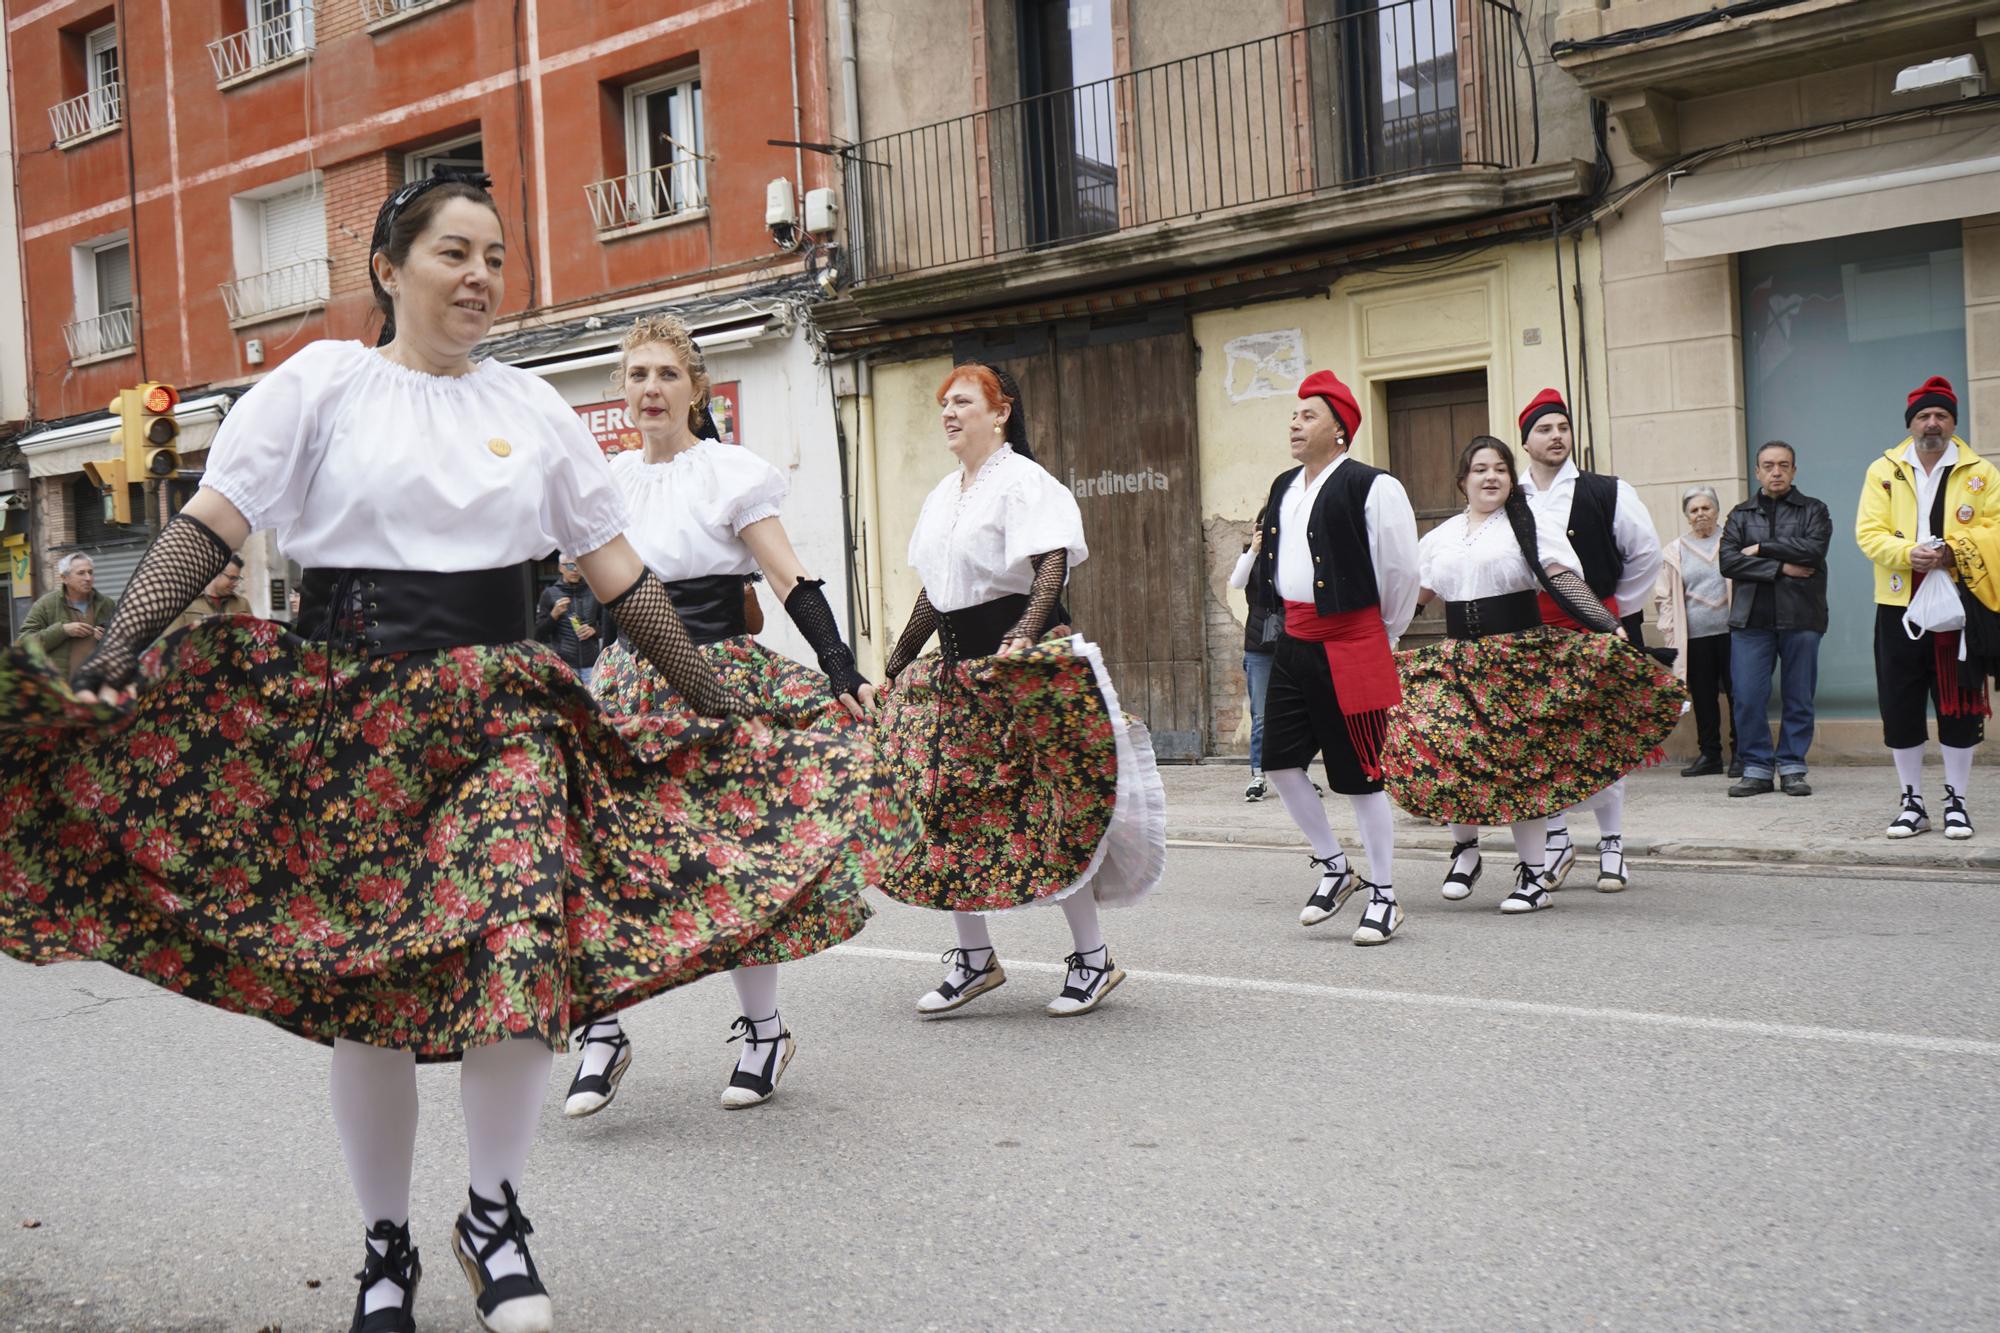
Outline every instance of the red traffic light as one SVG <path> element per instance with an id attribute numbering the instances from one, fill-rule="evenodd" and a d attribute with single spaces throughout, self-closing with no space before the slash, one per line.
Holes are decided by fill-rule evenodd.
<path id="1" fill-rule="evenodd" d="M 146 386 L 142 399 L 143 410 L 155 414 L 171 412 L 180 403 L 180 397 L 177 391 L 170 385 L 156 383 Z"/>

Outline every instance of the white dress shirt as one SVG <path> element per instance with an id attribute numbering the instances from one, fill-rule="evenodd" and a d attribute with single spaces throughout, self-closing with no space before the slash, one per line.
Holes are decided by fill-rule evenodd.
<path id="1" fill-rule="evenodd" d="M 1907 444 L 1902 455 L 1902 460 L 1911 467 L 1916 484 L 1918 503 L 1916 544 L 1920 545 L 1939 535 L 1931 530 L 1931 518 L 1937 494 L 1960 458 L 1956 439 L 1949 444 L 1937 465 L 1928 471 L 1921 464 L 1914 440 Z"/>
<path id="2" fill-rule="evenodd" d="M 214 438 L 201 485 L 227 498 L 255 529 L 274 528 L 286 556 L 309 568 L 360 568 L 448 573 L 505 567 L 559 551 L 573 557 L 597 550 L 628 528 L 628 510 L 599 448 L 568 404 L 544 379 L 488 358 L 463 377 L 432 376 L 404 367 L 358 342 L 317 341 L 287 360 L 235 403 Z"/>
<path id="3" fill-rule="evenodd" d="M 1406 629 L 1415 613 L 1420 584 L 1417 557 L 1418 547 L 1414 512 L 1403 485 L 1386 472 L 1370 487 L 1363 511 L 1378 591 L 1379 607 L 1392 647 Z M 1350 455 L 1344 451 L 1308 483 L 1302 467 L 1280 500 L 1279 539 L 1275 579 L 1278 594 L 1283 600 L 1306 603 L 1314 602 L 1314 564 L 1308 537 L 1309 517 L 1325 482 Z"/>
<path id="4" fill-rule="evenodd" d="M 1613 537 L 1624 566 L 1614 591 L 1622 616 L 1628 616 L 1641 610 L 1650 596 L 1663 562 L 1663 548 L 1649 513 L 1631 486 L 1621 478 L 1616 480 L 1616 500 L 1613 518 Z M 1566 460 L 1547 492 L 1538 489 L 1531 468 L 1519 481 L 1534 510 L 1548 507 L 1566 532 L 1579 473 L 1573 458 Z"/>

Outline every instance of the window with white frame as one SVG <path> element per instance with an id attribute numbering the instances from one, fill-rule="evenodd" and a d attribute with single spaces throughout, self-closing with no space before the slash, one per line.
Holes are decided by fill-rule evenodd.
<path id="1" fill-rule="evenodd" d="M 316 173 L 248 192 L 231 200 L 236 280 L 222 287 L 231 322 L 240 323 L 276 314 L 295 312 L 323 304 L 328 298 L 328 257 L 324 193 Z"/>
<path id="2" fill-rule="evenodd" d="M 134 345 L 134 286 L 129 241 L 123 234 L 72 247 L 72 269 L 76 319 L 64 329 L 72 361 L 81 361 L 115 353 Z"/>
<path id="3" fill-rule="evenodd" d="M 273 62 L 310 48 L 312 44 L 312 7 L 308 0 L 254 0 L 249 9 L 258 64 Z"/>
<path id="4" fill-rule="evenodd" d="M 103 98 L 108 90 L 115 88 L 121 78 L 121 63 L 116 24 L 111 24 L 89 32 L 85 38 L 86 68 L 86 88 L 95 100 Z"/>
<path id="5" fill-rule="evenodd" d="M 408 152 L 405 156 L 405 181 L 414 182 L 429 179 L 438 168 L 474 173 L 485 171 L 482 139 L 478 134 Z"/>
<path id="6" fill-rule="evenodd" d="M 631 196 L 641 217 L 666 216 L 706 206 L 702 83 L 693 71 L 635 85 L 626 90 L 627 159 L 634 186 Z"/>
<path id="7" fill-rule="evenodd" d="M 84 79 L 83 91 L 49 107 L 51 127 L 57 144 L 64 145 L 108 131 L 122 123 L 121 61 L 116 24 L 111 24 L 83 33 L 79 39 L 65 33 L 65 41 L 80 41 Z"/>

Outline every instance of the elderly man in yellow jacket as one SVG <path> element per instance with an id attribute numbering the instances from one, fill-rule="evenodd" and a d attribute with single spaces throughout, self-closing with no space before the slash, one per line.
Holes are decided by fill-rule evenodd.
<path id="1" fill-rule="evenodd" d="M 2000 471 L 1955 435 L 1959 402 L 1948 380 L 1934 376 L 1908 396 L 1905 418 L 1910 435 L 1870 465 L 1859 502 L 1856 527 L 1857 544 L 1875 565 L 1875 654 L 1879 707 L 1902 791 L 1901 809 L 1886 831 L 1890 838 L 1912 837 L 1931 828 L 1923 796 L 1922 766 L 1930 706 L 1935 706 L 1945 774 L 1943 830 L 1948 839 L 1971 838 L 1974 828 L 1966 808 L 1974 751 L 1991 710 L 1985 676 L 1992 663 L 1976 656 L 1961 662 L 1961 632 L 1925 632 L 1912 640 L 1902 618 L 1918 585 L 1930 578 L 1948 579 L 1987 612 L 2000 611 Z"/>

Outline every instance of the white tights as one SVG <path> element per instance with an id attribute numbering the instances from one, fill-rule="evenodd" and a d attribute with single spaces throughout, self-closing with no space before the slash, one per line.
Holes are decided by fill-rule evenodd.
<path id="1" fill-rule="evenodd" d="M 1104 947 L 1097 900 L 1087 885 L 1061 900 L 1060 904 L 1070 927 L 1075 953 L 1089 955 Z M 973 969 L 983 969 L 991 960 L 993 949 L 987 916 L 981 913 L 956 912 L 953 918 L 958 947 L 966 951 Z M 956 963 L 947 980 L 960 983 L 970 971 Z"/>
<path id="2" fill-rule="evenodd" d="M 1313 848 L 1314 855 L 1323 860 L 1342 857 L 1341 847 L 1326 817 L 1324 805 L 1304 769 L 1267 770 L 1266 778 L 1279 794 L 1288 814 Z M 1370 879 L 1389 896 L 1393 896 L 1394 860 L 1394 832 L 1392 807 L 1385 791 L 1348 797 L 1368 860 Z"/>
<path id="3" fill-rule="evenodd" d="M 330 1076 L 330 1101 L 344 1157 L 367 1226 L 383 1220 L 406 1226 L 418 1115 L 414 1056 L 410 1052 L 386 1049 L 341 1039 L 335 1041 Z M 465 1124 L 470 1187 L 483 1198 L 500 1200 L 503 1182 L 520 1187 L 535 1133 L 553 1059 L 551 1048 L 536 1038 L 517 1038 L 467 1050 L 461 1065 L 460 1091 Z M 487 1262 L 496 1276 L 526 1271 L 518 1251 L 506 1245 Z M 402 1291 L 386 1279 L 369 1291 L 367 1311 L 400 1303 Z"/>

